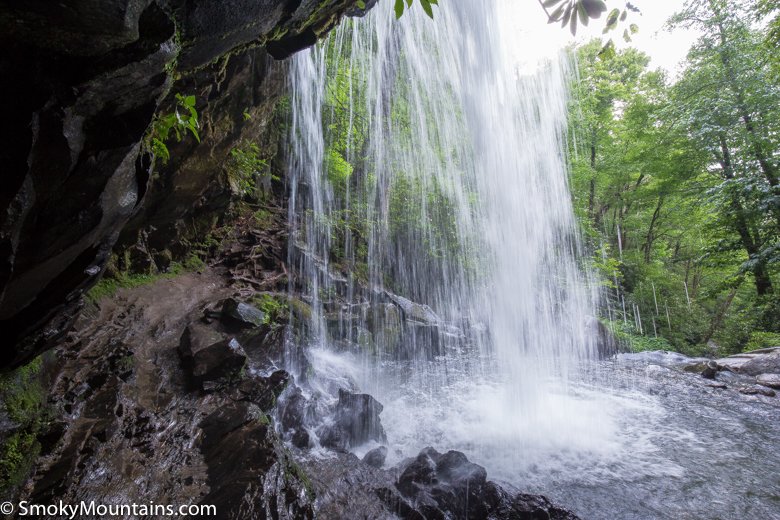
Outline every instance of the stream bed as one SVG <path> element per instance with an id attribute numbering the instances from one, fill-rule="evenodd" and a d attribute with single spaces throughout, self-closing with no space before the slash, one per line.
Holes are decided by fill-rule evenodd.
<path id="1" fill-rule="evenodd" d="M 757 395 L 744 395 L 736 390 L 750 383 L 732 372 L 721 372 L 715 381 L 682 370 L 693 360 L 673 353 L 620 354 L 616 359 L 591 363 L 579 382 L 566 385 L 551 379 L 543 397 L 532 409 L 524 408 L 526 400 L 513 403 L 507 393 L 513 386 L 485 377 L 478 380 L 467 377 L 475 369 L 452 358 L 446 361 L 449 369 L 409 370 L 394 362 L 383 366 L 383 376 L 360 377 L 364 367 L 343 355 L 315 356 L 315 367 L 332 376 L 337 372 L 371 389 L 385 407 L 381 419 L 387 432 L 389 452 L 386 467 L 392 466 L 428 446 L 461 451 L 488 470 L 488 477 L 509 488 L 545 495 L 586 519 L 780 519 L 780 441 L 780 398 Z M 370 444 L 354 450 L 360 456 L 377 445 Z M 436 375 L 447 372 L 446 381 L 435 381 Z"/>

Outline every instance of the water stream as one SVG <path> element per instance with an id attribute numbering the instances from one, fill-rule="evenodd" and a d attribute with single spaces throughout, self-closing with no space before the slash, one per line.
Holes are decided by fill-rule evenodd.
<path id="1" fill-rule="evenodd" d="M 707 515 L 684 516 L 691 510 L 701 512 L 703 496 L 718 491 L 700 480 L 712 446 L 689 417 L 676 418 L 643 361 L 597 362 L 593 322 L 599 297 L 582 258 L 567 182 L 565 147 L 568 61 L 563 57 L 529 62 L 536 42 L 524 38 L 518 0 L 447 0 L 437 10 L 434 22 L 414 7 L 396 22 L 390 1 L 380 2 L 367 17 L 344 23 L 325 43 L 293 59 L 291 147 L 291 260 L 299 277 L 290 286 L 312 309 L 291 340 L 291 371 L 307 375 L 307 391 L 333 400 L 338 386 L 369 393 L 385 405 L 382 416 L 392 464 L 428 446 L 461 450 L 503 482 L 556 498 L 586 518 L 737 518 L 736 513 L 778 511 L 777 477 L 770 483 L 769 506 L 709 505 Z M 750 450 L 733 453 L 734 446 L 718 445 L 718 461 L 749 456 Z M 708 406 L 716 421 L 739 420 Z M 682 388 L 673 376 L 663 375 L 669 388 Z M 736 427 L 738 435 L 752 435 L 750 427 Z M 354 449 L 360 454 L 375 446 L 371 444 Z M 688 498 L 686 485 L 699 494 Z"/>

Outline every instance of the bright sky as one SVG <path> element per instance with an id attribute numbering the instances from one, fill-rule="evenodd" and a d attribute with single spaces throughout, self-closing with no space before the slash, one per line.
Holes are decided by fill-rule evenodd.
<path id="1" fill-rule="evenodd" d="M 622 29 L 628 25 L 621 26 L 604 38 L 611 37 L 618 47 L 633 46 L 646 53 L 651 57 L 651 68 L 661 67 L 674 75 L 681 60 L 685 58 L 688 50 L 697 37 L 695 32 L 677 29 L 671 33 L 664 28 L 665 21 L 681 7 L 683 0 L 633 0 L 633 4 L 642 10 L 642 15 L 631 13 L 626 23 L 636 23 L 641 31 L 633 37 L 632 44 L 626 44 L 622 37 Z M 537 0 L 517 0 L 524 20 L 533 23 L 523 23 L 523 31 L 526 38 L 530 36 L 533 41 L 552 52 L 575 41 L 581 42 L 600 36 L 605 24 L 604 17 L 591 21 L 588 27 L 578 27 L 576 41 L 568 30 L 561 28 L 559 24 L 548 26 L 546 16 Z M 623 0 L 606 0 L 610 8 L 624 5 Z"/>

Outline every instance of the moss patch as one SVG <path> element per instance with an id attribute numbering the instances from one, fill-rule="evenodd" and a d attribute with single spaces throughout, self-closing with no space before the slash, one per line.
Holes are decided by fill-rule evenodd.
<path id="1" fill-rule="evenodd" d="M 182 262 L 172 262 L 167 272 L 152 274 L 130 274 L 123 272 L 102 279 L 84 295 L 89 301 L 96 303 L 105 298 L 115 295 L 119 289 L 128 288 L 133 288 L 151 284 L 161 279 L 168 279 L 173 278 L 187 272 L 194 272 L 203 270 L 207 265 L 197 254 L 192 254 Z"/>
<path id="2" fill-rule="evenodd" d="M 0 405 L 5 415 L 14 426 L 5 432 L 0 451 L 0 491 L 4 494 L 24 481 L 27 477 L 40 451 L 40 444 L 37 439 L 48 423 L 49 415 L 46 403 L 46 395 L 41 377 L 42 361 L 40 356 L 27 365 L 9 373 L 0 375 Z"/>

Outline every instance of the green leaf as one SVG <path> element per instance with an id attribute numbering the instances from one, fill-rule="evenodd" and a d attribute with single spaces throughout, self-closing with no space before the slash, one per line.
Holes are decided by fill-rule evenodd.
<path id="1" fill-rule="evenodd" d="M 563 15 L 562 20 L 561 26 L 564 27 L 568 24 L 572 13 L 573 5 L 572 3 L 569 3 L 566 8 Z"/>
<path id="2" fill-rule="evenodd" d="M 429 0 L 420 0 L 420 3 L 423 9 L 428 16 L 432 19 L 433 19 L 433 13 Z"/>
<path id="3" fill-rule="evenodd" d="M 615 45 L 611 38 L 602 48 L 598 53 L 598 57 L 603 60 L 606 60 L 614 58 L 616 54 Z"/>
<path id="4" fill-rule="evenodd" d="M 577 17 L 576 13 L 572 12 L 570 20 L 570 29 L 572 36 L 576 35 L 577 29 L 577 21 L 578 17 Z"/>
<path id="5" fill-rule="evenodd" d="M 578 5 L 577 11 L 579 16 L 579 22 L 583 25 L 587 26 L 588 24 L 589 19 L 588 14 L 585 7 L 584 6 L 584 0 Z"/>
<path id="6" fill-rule="evenodd" d="M 356 4 L 358 8 L 365 10 L 366 6 L 364 0 L 356 0 Z"/>
<path id="7" fill-rule="evenodd" d="M 395 0 L 394 8 L 396 19 L 400 18 L 403 14 L 405 6 L 404 4 L 404 0 Z"/>
<path id="8" fill-rule="evenodd" d="M 183 101 L 183 105 L 187 107 L 194 107 L 196 103 L 196 98 L 194 95 L 190 95 L 185 97 Z"/>
<path id="9" fill-rule="evenodd" d="M 606 3 L 602 0 L 581 0 L 580 6 L 586 11 L 589 17 L 593 19 L 598 18 L 601 14 L 607 10 Z"/>
<path id="10" fill-rule="evenodd" d="M 549 18 L 548 23 L 554 23 L 560 21 L 564 10 L 565 9 L 565 5 L 561 4 L 556 10 L 551 13 Z"/>
<path id="11" fill-rule="evenodd" d="M 618 21 L 620 14 L 620 10 L 618 9 L 613 9 L 608 15 L 606 20 L 606 24 L 608 27 L 616 25 Z"/>

